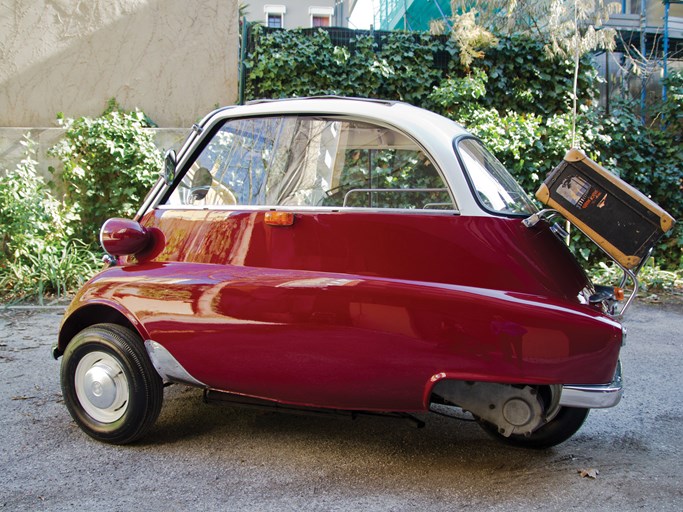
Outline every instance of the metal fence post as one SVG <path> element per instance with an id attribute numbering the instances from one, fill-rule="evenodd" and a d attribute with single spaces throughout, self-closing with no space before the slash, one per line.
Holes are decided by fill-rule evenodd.
<path id="1" fill-rule="evenodd" d="M 248 42 L 247 38 L 248 36 L 248 27 L 246 17 L 242 17 L 242 29 L 240 45 L 239 68 L 238 72 L 239 76 L 239 81 L 238 104 L 243 105 L 245 101 L 246 71 L 245 61 Z"/>

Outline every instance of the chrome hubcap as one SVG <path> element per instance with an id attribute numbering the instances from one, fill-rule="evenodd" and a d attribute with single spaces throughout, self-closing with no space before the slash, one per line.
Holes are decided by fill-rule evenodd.
<path id="1" fill-rule="evenodd" d="M 98 362 L 86 372 L 84 379 L 84 391 L 88 400 L 95 406 L 102 409 L 106 409 L 114 403 L 116 396 L 116 385 L 115 380 L 116 376 L 110 367 L 100 362 Z"/>
<path id="2" fill-rule="evenodd" d="M 104 423 L 111 423 L 121 418 L 125 413 L 127 408 L 129 393 L 128 381 L 119 362 L 112 355 L 102 352 L 91 352 L 82 358 L 78 363 L 75 374 L 75 387 L 77 396 L 85 412 L 97 421 Z"/>

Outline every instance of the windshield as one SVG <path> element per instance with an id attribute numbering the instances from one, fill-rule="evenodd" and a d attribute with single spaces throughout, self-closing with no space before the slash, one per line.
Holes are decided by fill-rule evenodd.
<path id="1" fill-rule="evenodd" d="M 537 209 L 523 190 L 505 168 L 477 139 L 466 138 L 457 141 L 457 150 L 465 167 L 478 201 L 485 209 L 495 213 L 510 215 L 529 215 L 535 213 Z"/>

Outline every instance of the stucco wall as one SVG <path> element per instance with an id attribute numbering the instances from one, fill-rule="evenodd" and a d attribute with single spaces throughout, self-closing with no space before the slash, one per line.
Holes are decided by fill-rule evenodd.
<path id="1" fill-rule="evenodd" d="M 114 97 L 125 109 L 140 108 L 162 127 L 188 127 L 215 106 L 234 103 L 237 97 L 238 23 L 237 0 L 2 0 L 0 7 L 0 127 L 54 127 L 56 112 L 64 112 L 66 116 L 99 115 L 104 109 L 109 98 Z"/>

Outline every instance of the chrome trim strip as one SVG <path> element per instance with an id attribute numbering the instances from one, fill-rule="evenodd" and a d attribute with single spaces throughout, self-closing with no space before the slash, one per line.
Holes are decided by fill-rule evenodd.
<path id="1" fill-rule="evenodd" d="M 449 193 L 450 191 L 446 188 L 357 188 L 347 191 L 344 197 L 342 207 L 347 209 L 347 202 L 348 198 L 351 194 L 362 193 L 396 193 L 394 192 L 403 193 L 420 193 L 443 192 Z"/>
<path id="2" fill-rule="evenodd" d="M 186 210 L 205 211 L 246 212 L 279 211 L 310 213 L 320 212 L 327 213 L 391 213 L 417 215 L 421 214 L 426 215 L 460 215 L 460 211 L 456 209 L 447 210 L 421 209 L 381 208 L 353 207 L 331 206 L 279 206 L 265 205 L 261 206 L 247 205 L 212 205 L 208 206 L 198 205 L 160 205 L 156 208 L 159 210 L 181 211 Z"/>
<path id="3" fill-rule="evenodd" d="M 166 381 L 176 382 L 204 388 L 208 387 L 205 384 L 191 376 L 173 356 L 171 353 L 160 344 L 152 340 L 146 340 L 144 344 L 151 361 L 161 378 Z"/>
<path id="4" fill-rule="evenodd" d="M 620 361 L 617 368 L 614 379 L 610 384 L 602 385 L 563 385 L 560 400 L 560 405 L 567 407 L 594 408 L 607 408 L 615 406 L 618 404 L 623 394 L 623 384 Z"/>
<path id="5" fill-rule="evenodd" d="M 334 95 L 319 95 L 315 96 L 271 99 L 258 99 L 247 101 L 244 105 L 251 105 L 266 104 L 270 103 L 275 104 L 288 101 L 307 100 L 315 99 L 330 100 L 348 100 L 365 102 L 391 106 L 397 103 L 397 101 L 377 99 L 373 98 L 364 98 L 344 96 Z"/>

